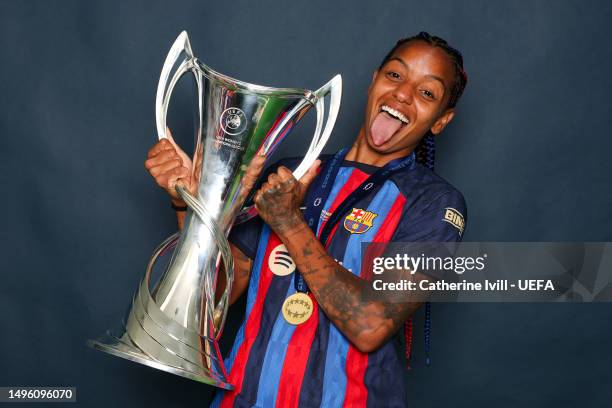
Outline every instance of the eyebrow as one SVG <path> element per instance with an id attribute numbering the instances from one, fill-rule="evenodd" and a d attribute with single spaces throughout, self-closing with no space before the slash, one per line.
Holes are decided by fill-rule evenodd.
<path id="1" fill-rule="evenodd" d="M 409 66 L 405 61 L 398 57 L 393 57 L 388 60 L 388 62 L 389 62 L 394 60 L 399 62 L 400 63 L 407 69 L 409 69 Z M 446 89 L 446 86 L 442 78 L 432 74 L 427 74 L 426 77 L 439 81 Z"/>

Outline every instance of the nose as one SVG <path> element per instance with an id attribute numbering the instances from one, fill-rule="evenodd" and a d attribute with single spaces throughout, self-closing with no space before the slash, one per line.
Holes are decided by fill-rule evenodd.
<path id="1" fill-rule="evenodd" d="M 397 85 L 393 93 L 393 94 L 397 101 L 401 103 L 412 104 L 413 98 L 413 90 L 410 84 L 405 82 Z"/>

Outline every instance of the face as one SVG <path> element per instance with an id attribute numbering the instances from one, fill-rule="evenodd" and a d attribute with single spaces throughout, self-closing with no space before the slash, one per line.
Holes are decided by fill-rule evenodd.
<path id="1" fill-rule="evenodd" d="M 393 155 L 401 156 L 413 150 L 430 129 L 433 134 L 438 134 L 453 119 L 454 109 L 446 109 L 454 79 L 454 67 L 451 59 L 442 49 L 434 47 L 422 41 L 412 41 L 398 49 L 379 71 L 376 71 L 369 89 L 363 133 L 369 148 L 374 154 Z"/>

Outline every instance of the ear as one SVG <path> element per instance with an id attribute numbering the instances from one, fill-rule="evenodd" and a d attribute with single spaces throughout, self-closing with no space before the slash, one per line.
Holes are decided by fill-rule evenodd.
<path id="1" fill-rule="evenodd" d="M 452 108 L 446 110 L 435 122 L 430 129 L 432 134 L 437 135 L 442 132 L 442 130 L 453 120 L 456 111 Z"/>
<path id="2" fill-rule="evenodd" d="M 373 71 L 372 78 L 370 83 L 368 87 L 368 95 L 376 79 L 378 72 L 378 70 L 374 70 L 376 71 Z"/>

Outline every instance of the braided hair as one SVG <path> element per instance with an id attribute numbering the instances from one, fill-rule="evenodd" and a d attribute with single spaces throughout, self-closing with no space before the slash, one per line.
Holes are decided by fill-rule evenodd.
<path id="1" fill-rule="evenodd" d="M 453 63 L 454 73 L 454 79 L 446 109 L 454 108 L 462 95 L 467 84 L 467 75 L 463 67 L 463 58 L 461 53 L 456 49 L 450 46 L 446 40 L 423 31 L 416 35 L 399 40 L 383 59 L 379 67 L 379 70 L 391 59 L 393 55 L 399 48 L 412 41 L 423 41 L 433 47 L 441 48 L 449 57 Z M 420 163 L 433 171 L 435 162 L 435 144 L 434 135 L 429 131 L 419 143 L 415 151 L 416 160 Z M 426 302 L 425 307 L 424 340 L 424 347 L 426 360 L 426 364 L 430 365 L 430 350 L 431 312 L 431 302 Z M 410 360 L 412 347 L 413 327 L 413 321 L 411 316 L 404 325 L 405 349 L 405 354 L 407 362 Z"/>

